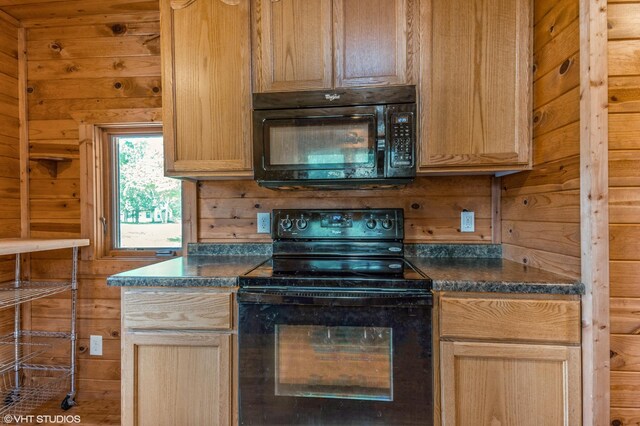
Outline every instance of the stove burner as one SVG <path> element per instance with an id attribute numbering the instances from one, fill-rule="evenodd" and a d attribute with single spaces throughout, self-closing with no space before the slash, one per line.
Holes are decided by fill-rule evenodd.
<path id="1" fill-rule="evenodd" d="M 408 288 L 430 290 L 430 280 L 403 258 L 403 211 L 399 209 L 378 209 L 374 210 L 274 210 L 272 236 L 274 240 L 272 258 L 240 278 L 240 285 L 255 287 L 319 287 L 383 289 L 388 288 L 397 289 Z M 304 221 L 304 227 L 296 226 L 300 221 Z"/>

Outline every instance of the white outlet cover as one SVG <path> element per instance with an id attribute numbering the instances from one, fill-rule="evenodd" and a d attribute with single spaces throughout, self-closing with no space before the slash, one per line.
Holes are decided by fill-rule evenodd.
<path id="1" fill-rule="evenodd" d="M 259 213 L 261 212 L 257 213 L 257 233 L 265 233 L 267 234 L 271 232 L 271 222 L 270 213 Z"/>
<path id="2" fill-rule="evenodd" d="M 103 355 L 102 344 L 102 336 L 100 335 L 90 335 L 90 355 L 95 356 L 101 356 Z"/>
<path id="3" fill-rule="evenodd" d="M 475 232 L 475 215 L 473 211 L 462 211 L 461 214 L 461 232 Z"/>

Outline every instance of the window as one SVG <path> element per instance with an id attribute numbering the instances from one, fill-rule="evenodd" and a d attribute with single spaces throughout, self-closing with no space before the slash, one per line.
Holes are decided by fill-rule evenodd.
<path id="1" fill-rule="evenodd" d="M 163 141 L 161 129 L 156 127 L 144 128 L 116 128 L 102 129 L 102 205 L 100 221 L 103 228 L 103 255 L 147 254 L 152 255 L 159 251 L 170 253 L 182 248 L 181 199 L 181 182 L 176 179 L 164 177 L 164 168 Z"/>

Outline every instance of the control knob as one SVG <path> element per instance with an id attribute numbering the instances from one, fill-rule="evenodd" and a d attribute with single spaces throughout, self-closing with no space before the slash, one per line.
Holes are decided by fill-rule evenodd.
<path id="1" fill-rule="evenodd" d="M 376 220 L 372 218 L 370 218 L 366 223 L 367 228 L 372 229 L 376 228 L 377 224 Z"/>
<path id="2" fill-rule="evenodd" d="M 392 228 L 393 224 L 393 222 L 391 219 L 387 218 L 384 218 L 382 222 L 382 227 L 387 230 Z"/>
<path id="3" fill-rule="evenodd" d="M 288 218 L 286 218 L 281 220 L 281 225 L 283 229 L 288 230 L 292 228 L 293 224 L 292 220 Z"/>
<path id="4" fill-rule="evenodd" d="M 299 230 L 303 230 L 308 227 L 308 222 L 306 219 L 302 218 L 298 219 L 297 218 L 296 225 Z"/>

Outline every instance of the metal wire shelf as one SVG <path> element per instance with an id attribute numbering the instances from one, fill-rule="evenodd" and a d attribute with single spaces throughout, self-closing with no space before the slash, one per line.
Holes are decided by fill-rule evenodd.
<path id="1" fill-rule="evenodd" d="M 72 251 L 71 281 L 37 281 L 21 280 L 21 251 L 15 252 L 15 280 L 0 283 L 0 309 L 14 306 L 14 332 L 8 336 L 0 336 L 0 399 L 4 403 L 0 405 L 0 416 L 4 414 L 22 415 L 32 413 L 43 404 L 59 394 L 64 386 L 69 386 L 69 390 L 60 405 L 61 409 L 67 410 L 75 405 L 76 385 L 76 350 L 77 340 L 76 327 L 78 287 L 77 273 L 78 265 L 78 246 L 74 244 Z M 21 329 L 21 304 L 27 302 L 64 292 L 69 291 L 71 305 L 70 332 L 25 331 Z M 27 361 L 35 361 L 51 344 L 32 341 L 32 337 L 61 338 L 68 339 L 70 346 L 70 358 L 68 366 L 37 364 L 28 364 Z M 3 352 L 3 346 L 10 348 Z M 47 377 L 39 377 L 43 373 Z"/>
<path id="2" fill-rule="evenodd" d="M 0 309 L 5 308 L 66 291 L 71 290 L 73 286 L 68 282 L 44 282 L 22 281 L 9 281 L 0 283 Z"/>
<path id="3" fill-rule="evenodd" d="M 35 331 L 37 330 L 19 330 L 20 337 L 37 337 L 56 338 L 67 339 L 71 338 L 71 333 L 63 332 Z"/>
<path id="4" fill-rule="evenodd" d="M 16 342 L 14 334 L 11 334 L 0 337 L 0 374 L 15 370 L 16 365 L 19 366 L 26 361 L 30 360 L 42 354 L 51 348 L 51 345 L 42 343 L 36 343 Z"/>
<path id="5" fill-rule="evenodd" d="M 46 381 L 38 383 L 32 380 L 27 381 L 22 375 L 19 383 L 15 383 L 15 376 L 11 371 L 1 375 L 0 383 L 0 418 L 9 414 L 17 416 L 23 415 L 32 414 L 40 407 L 52 399 L 63 395 L 66 389 L 69 385 L 69 378 L 71 374 L 68 368 L 65 370 L 57 370 L 54 374 L 46 378 L 38 378 Z"/>

